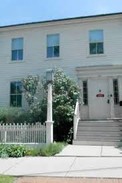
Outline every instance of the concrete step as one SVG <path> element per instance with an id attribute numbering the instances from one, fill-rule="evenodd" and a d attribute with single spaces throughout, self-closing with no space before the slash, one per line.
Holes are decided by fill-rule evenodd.
<path id="1" fill-rule="evenodd" d="M 109 131 L 107 132 L 114 131 L 121 131 L 122 129 L 122 127 L 103 127 L 105 126 L 101 127 L 99 127 L 97 126 L 98 127 L 94 126 L 90 127 L 92 126 L 84 126 L 86 127 L 82 126 L 84 127 L 78 126 L 78 131 Z"/>
<path id="2" fill-rule="evenodd" d="M 93 141 L 91 140 L 95 141 L 93 140 L 98 141 L 113 141 L 116 140 L 114 141 L 118 140 L 118 141 L 122 140 L 122 137 L 118 136 L 112 136 L 114 137 L 110 136 L 77 136 L 76 139 L 79 140 L 84 140 Z"/>
<path id="3" fill-rule="evenodd" d="M 114 127 L 118 126 L 122 127 L 122 123 L 114 122 L 109 122 L 105 123 L 101 122 L 100 123 L 96 122 L 90 123 L 92 122 L 81 122 L 77 125 L 80 127 L 81 127 L 85 126 L 83 127 L 88 126 L 92 126 L 90 127 L 94 126 L 98 127 L 96 126 L 100 127 L 104 127 L 102 126 L 107 127 Z"/>
<path id="4" fill-rule="evenodd" d="M 77 140 L 73 141 L 74 144 L 91 145 L 116 145 L 120 143 L 121 140 L 122 142 L 122 120 L 113 120 L 109 119 L 111 120 L 88 120 L 80 121 L 78 125 L 78 129 L 76 139 Z"/>
<path id="5" fill-rule="evenodd" d="M 97 145 L 95 146 L 100 145 L 112 146 L 116 146 L 120 144 L 120 141 L 111 141 L 113 142 L 109 141 L 111 142 L 107 141 L 102 142 L 100 141 L 83 141 L 73 140 L 73 144 L 76 145 Z"/>
<path id="6" fill-rule="evenodd" d="M 95 131 L 90 131 L 88 134 L 88 131 L 78 131 L 77 135 L 80 136 L 80 135 L 87 136 L 87 135 L 92 136 L 90 135 L 97 136 L 120 136 L 121 137 L 122 136 L 122 132 L 114 131 L 116 132 L 112 131 L 114 132 L 110 131 L 109 133 L 103 132 L 99 131 L 101 132 Z"/>

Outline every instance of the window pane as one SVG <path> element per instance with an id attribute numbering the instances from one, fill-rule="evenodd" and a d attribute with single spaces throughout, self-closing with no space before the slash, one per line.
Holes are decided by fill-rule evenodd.
<path id="1" fill-rule="evenodd" d="M 17 105 L 15 106 L 20 107 L 22 106 L 22 95 L 17 95 Z"/>
<path id="2" fill-rule="evenodd" d="M 22 93 L 22 83 L 20 82 L 16 82 L 16 94 L 18 94 Z"/>
<path id="3" fill-rule="evenodd" d="M 47 50 L 47 58 L 52 57 L 53 57 L 53 47 L 48 47 Z"/>
<path id="4" fill-rule="evenodd" d="M 96 47 L 96 43 L 90 43 L 90 54 L 96 54 L 96 49 L 97 51 Z"/>
<path id="5" fill-rule="evenodd" d="M 97 53 L 99 54 L 103 53 L 103 43 L 97 43 Z"/>
<path id="6" fill-rule="evenodd" d="M 17 60 L 17 50 L 12 50 L 12 60 Z"/>
<path id="7" fill-rule="evenodd" d="M 23 48 L 23 38 L 14 38 L 16 39 L 12 39 L 12 50 L 24 49 Z"/>
<path id="8" fill-rule="evenodd" d="M 17 105 L 16 100 L 16 95 L 10 95 L 10 106 L 15 107 L 16 107 L 16 103 Z"/>
<path id="9" fill-rule="evenodd" d="M 55 46 L 54 49 L 54 57 L 59 57 L 59 46 Z"/>
<path id="10" fill-rule="evenodd" d="M 84 105 L 88 105 L 88 92 L 87 81 L 83 81 L 83 103 Z"/>
<path id="11" fill-rule="evenodd" d="M 114 104 L 118 104 L 119 102 L 119 94 L 118 85 L 118 81 L 119 80 L 115 79 L 113 81 L 113 86 L 114 100 Z"/>
<path id="12" fill-rule="evenodd" d="M 16 82 L 11 82 L 10 87 L 10 93 L 12 94 L 16 94 Z"/>
<path id="13" fill-rule="evenodd" d="M 89 41 L 92 42 L 103 42 L 103 30 L 92 30 L 94 31 L 90 31 L 89 34 Z"/>
<path id="14" fill-rule="evenodd" d="M 23 50 L 18 50 L 18 60 L 23 60 Z"/>
<path id="15" fill-rule="evenodd" d="M 54 34 L 52 35 L 47 35 L 47 46 L 50 47 L 55 46 L 59 46 L 59 34 Z"/>
<path id="16" fill-rule="evenodd" d="M 22 83 L 19 81 L 15 82 L 17 81 L 13 82 L 11 82 L 10 85 L 10 106 L 17 107 L 21 107 L 22 105 Z"/>

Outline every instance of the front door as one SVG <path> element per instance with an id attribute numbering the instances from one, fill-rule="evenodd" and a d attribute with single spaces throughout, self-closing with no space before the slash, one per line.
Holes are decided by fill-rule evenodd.
<path id="1" fill-rule="evenodd" d="M 108 84 L 108 80 L 104 78 L 105 79 L 101 79 L 95 78 L 97 79 L 90 79 L 88 84 L 89 94 L 89 118 L 92 119 L 105 119 L 110 117 L 110 104 L 108 100 L 109 91 Z"/>

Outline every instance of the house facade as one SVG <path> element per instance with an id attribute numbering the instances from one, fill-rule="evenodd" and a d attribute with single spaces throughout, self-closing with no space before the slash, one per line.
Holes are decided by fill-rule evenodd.
<path id="1" fill-rule="evenodd" d="M 0 27 L 0 102 L 0 106 L 6 106 L 25 107 L 25 102 L 24 97 L 21 91 L 21 79 L 29 75 L 45 75 L 47 69 L 62 68 L 66 73 L 77 81 L 80 87 L 82 97 L 81 118 L 86 119 L 104 119 L 114 117 L 122 117 L 122 13 L 113 13 L 115 14 L 110 14 L 64 19 L 39 22 L 15 25 L 5 26 Z"/>

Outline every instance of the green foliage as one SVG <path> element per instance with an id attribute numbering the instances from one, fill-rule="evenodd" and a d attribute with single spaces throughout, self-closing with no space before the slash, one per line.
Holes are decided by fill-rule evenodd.
<path id="1" fill-rule="evenodd" d="M 72 138 L 72 130 L 71 130 L 73 126 L 73 117 L 76 101 L 78 97 L 79 99 L 79 89 L 76 83 L 70 78 L 64 74 L 61 70 L 57 70 L 55 73 L 54 77 L 53 90 L 53 106 L 54 122 L 54 130 L 55 140 L 58 141 L 66 141 L 71 142 Z"/>
<path id="2" fill-rule="evenodd" d="M 12 176 L 0 175 L 0 183 L 13 183 L 14 179 Z"/>
<path id="3" fill-rule="evenodd" d="M 24 90 L 25 97 L 30 107 L 31 104 L 33 104 L 35 97 L 36 99 L 35 95 L 38 87 L 39 81 L 39 76 L 35 76 L 29 75 L 27 78 L 23 79 L 22 78 L 22 83 Z"/>
<path id="4" fill-rule="evenodd" d="M 58 153 L 64 148 L 65 144 L 63 143 L 55 143 L 53 144 L 45 145 L 39 148 L 40 147 L 34 148 L 32 146 L 32 148 L 24 146 L 25 145 L 20 145 L 10 144 L 12 145 L 4 144 L 0 144 L 0 156 L 1 158 L 14 157 L 32 156 L 52 156 Z"/>
<path id="5" fill-rule="evenodd" d="M 77 98 L 79 98 L 79 89 L 77 85 L 72 79 L 65 75 L 63 71 L 59 70 L 56 70 L 54 74 L 53 91 L 53 110 L 54 130 L 54 140 L 57 141 L 66 141 L 71 142 L 72 138 L 72 130 L 71 130 L 73 126 L 73 117 L 76 101 Z M 39 121 L 44 122 L 46 121 L 47 109 L 47 95 L 44 95 L 43 99 L 42 101 L 39 97 L 38 100 L 39 101 L 35 103 L 33 99 L 35 94 L 38 87 L 35 86 L 36 83 L 38 86 L 38 82 L 33 83 L 35 81 L 34 77 L 31 76 L 31 80 L 28 76 L 24 81 L 25 81 L 24 86 L 25 90 L 27 90 L 25 93 L 29 91 L 29 93 L 32 98 L 31 102 L 28 104 L 32 104 L 30 106 L 30 111 L 31 117 L 33 120 L 34 121 Z M 44 93 L 47 94 L 47 87 L 46 82 L 43 82 L 43 89 L 45 89 Z M 30 79 L 33 84 L 32 85 L 32 95 L 31 92 L 31 86 L 28 90 L 28 82 L 30 83 Z M 34 93 L 33 90 L 33 86 L 34 88 Z M 27 100 L 29 99 L 27 98 L 26 98 Z"/>
<path id="6" fill-rule="evenodd" d="M 40 153 L 41 156 L 52 156 L 58 153 L 64 148 L 64 144 L 62 143 L 51 143 L 53 144 L 46 145 L 41 148 Z"/>
<path id="7" fill-rule="evenodd" d="M 25 156 L 27 149 L 25 146 L 21 145 L 17 145 L 13 144 L 11 145 L 5 144 L 1 144 L 0 147 L 0 157 L 4 158 L 7 157 L 21 157 Z"/>
<path id="8" fill-rule="evenodd" d="M 10 107 L 6 108 L 1 107 L 0 110 L 0 123 L 5 123 L 3 124 L 10 123 L 22 123 L 26 122 L 30 123 L 34 121 L 32 121 L 32 116 L 30 112 L 29 111 L 25 111 L 19 108 L 18 110 L 18 108 L 14 108 Z"/>

